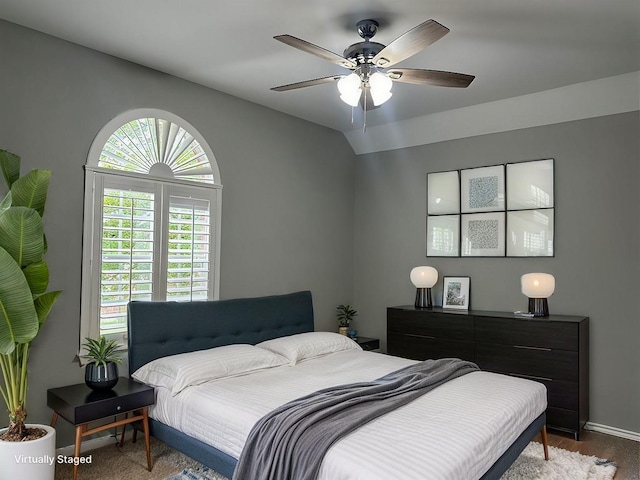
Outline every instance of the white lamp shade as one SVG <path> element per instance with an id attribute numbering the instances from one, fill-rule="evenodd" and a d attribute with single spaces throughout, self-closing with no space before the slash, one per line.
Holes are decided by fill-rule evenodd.
<path id="1" fill-rule="evenodd" d="M 391 90 L 393 83 L 391 79 L 386 75 L 379 72 L 375 72 L 370 76 L 369 82 L 371 89 L 376 91 L 383 92 L 388 92 Z"/>
<path id="2" fill-rule="evenodd" d="M 391 98 L 392 94 L 390 91 L 387 91 L 377 92 L 371 88 L 370 93 L 375 107 L 381 105 Z"/>
<path id="3" fill-rule="evenodd" d="M 362 90 L 358 89 L 355 91 L 343 94 L 340 95 L 340 99 L 344 102 L 353 107 L 356 107 L 358 104 L 361 96 Z"/>
<path id="4" fill-rule="evenodd" d="M 555 287 L 555 279 L 553 275 L 542 273 L 528 273 L 521 276 L 521 290 L 524 295 L 530 298 L 548 298 L 554 293 Z"/>
<path id="5" fill-rule="evenodd" d="M 342 95 L 348 95 L 353 92 L 360 89 L 361 82 L 360 77 L 355 73 L 353 73 L 340 79 L 337 83 L 337 87 L 339 91 Z"/>
<path id="6" fill-rule="evenodd" d="M 438 277 L 438 272 L 435 268 L 428 266 L 420 266 L 412 269 L 410 273 L 410 278 L 412 283 L 414 284 L 416 288 L 432 288 L 437 281 Z"/>
<path id="7" fill-rule="evenodd" d="M 387 75 L 379 72 L 374 72 L 369 79 L 370 91 L 374 105 L 378 106 L 384 103 L 391 98 L 392 95 L 391 90 L 393 82 Z"/>

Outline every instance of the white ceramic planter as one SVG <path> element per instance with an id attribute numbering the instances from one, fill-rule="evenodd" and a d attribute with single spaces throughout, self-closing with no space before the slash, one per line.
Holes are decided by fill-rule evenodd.
<path id="1" fill-rule="evenodd" d="M 2 478 L 11 479 L 48 480 L 54 480 L 55 473 L 56 457 L 55 447 L 56 443 L 56 433 L 54 428 L 44 425 L 29 424 L 28 427 L 38 427 L 47 430 L 47 435 L 38 439 L 24 442 L 10 442 L 0 441 L 0 464 L 2 468 Z"/>

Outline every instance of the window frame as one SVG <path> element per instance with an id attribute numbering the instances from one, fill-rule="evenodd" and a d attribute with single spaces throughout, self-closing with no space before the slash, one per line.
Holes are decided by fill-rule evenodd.
<path id="1" fill-rule="evenodd" d="M 182 119 L 170 113 L 154 109 L 136 109 L 118 116 L 107 123 L 96 137 L 91 147 L 85 167 L 85 183 L 83 227 L 80 334 L 79 345 L 83 344 L 86 338 L 98 338 L 100 334 L 100 284 L 102 260 L 100 256 L 102 248 L 103 211 L 104 188 L 137 189 L 144 191 L 153 191 L 156 201 L 170 203 L 171 196 L 192 196 L 208 200 L 210 220 L 209 231 L 209 282 L 207 296 L 209 300 L 219 300 L 220 260 L 220 241 L 222 186 L 215 157 L 204 138 L 190 125 Z M 109 137 L 121 126 L 131 121 L 146 117 L 163 118 L 179 125 L 195 138 L 204 150 L 211 167 L 214 183 L 198 182 L 174 178 L 168 178 L 108 168 L 103 168 L 98 165 L 102 149 Z M 159 235 L 154 235 L 154 254 L 166 255 L 168 236 L 168 219 L 169 205 L 160 205 L 159 210 L 165 218 L 156 218 L 154 228 Z M 155 285 L 161 286 L 165 294 L 165 298 L 156 298 L 158 291 L 154 286 L 154 300 L 166 301 L 166 273 L 159 272 L 157 268 L 153 272 Z M 128 332 L 106 335 L 127 347 Z M 165 284 L 161 284 L 163 277 Z"/>

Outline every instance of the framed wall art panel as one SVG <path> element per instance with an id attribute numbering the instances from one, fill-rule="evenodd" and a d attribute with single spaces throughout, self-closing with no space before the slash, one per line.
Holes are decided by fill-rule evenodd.
<path id="1" fill-rule="evenodd" d="M 505 255 L 505 212 L 492 212 L 488 213 L 467 214 L 461 216 L 461 256 L 466 257 L 496 257 Z"/>
<path id="2" fill-rule="evenodd" d="M 453 171 L 431 173 L 427 174 L 427 211 L 428 215 L 458 214 L 460 211 L 460 182 L 459 171 Z"/>
<path id="3" fill-rule="evenodd" d="M 500 211 L 505 209 L 505 175 L 504 165 L 493 166 L 461 170 L 461 213 L 487 212 L 490 211 Z"/>
<path id="4" fill-rule="evenodd" d="M 539 209 L 533 210 L 511 211 L 507 212 L 507 256 L 512 257 L 550 257 L 554 256 L 554 208 L 548 209 Z"/>
<path id="5" fill-rule="evenodd" d="M 506 166 L 506 188 L 507 210 L 518 210 L 542 208 L 550 208 L 554 207 L 554 158 L 516 163 L 508 163 Z"/>
<path id="6" fill-rule="evenodd" d="M 427 216 L 427 257 L 459 257 L 460 232 L 459 228 L 460 224 L 460 215 L 442 215 L 438 216 Z"/>

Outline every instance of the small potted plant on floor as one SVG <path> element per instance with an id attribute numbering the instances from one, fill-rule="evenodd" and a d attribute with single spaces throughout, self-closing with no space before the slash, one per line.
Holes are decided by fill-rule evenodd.
<path id="1" fill-rule="evenodd" d="M 357 311 L 349 305 L 339 305 L 336 310 L 336 314 L 338 319 L 339 333 L 346 336 L 348 335 L 349 328 L 350 324 L 354 317 L 358 315 Z"/>
<path id="2" fill-rule="evenodd" d="M 8 428 L 0 430 L 0 464 L 2 468 L 2 478 L 13 478 L 53 480 L 55 469 L 55 430 L 48 425 L 26 424 L 27 410 L 28 372 L 27 363 L 32 342 L 41 330 L 44 323 L 60 292 L 47 292 L 49 280 L 49 269 L 44 258 L 47 248 L 42 219 L 51 175 L 49 170 L 36 169 L 20 177 L 20 157 L 4 150 L 0 150 L 0 168 L 9 190 L 0 201 L 0 368 L 4 382 L 0 389 L 1 396 L 6 404 L 9 420 Z M 37 458 L 37 462 L 29 462 L 33 458 Z"/>
<path id="3" fill-rule="evenodd" d="M 81 356 L 89 361 L 85 368 L 85 382 L 92 390 L 108 390 L 112 388 L 117 384 L 119 376 L 117 364 L 121 363 L 122 359 L 120 357 L 122 350 L 115 340 L 108 340 L 102 335 L 98 340 L 89 338 L 85 338 L 85 342 L 83 346 L 86 350 L 88 354 Z"/>

